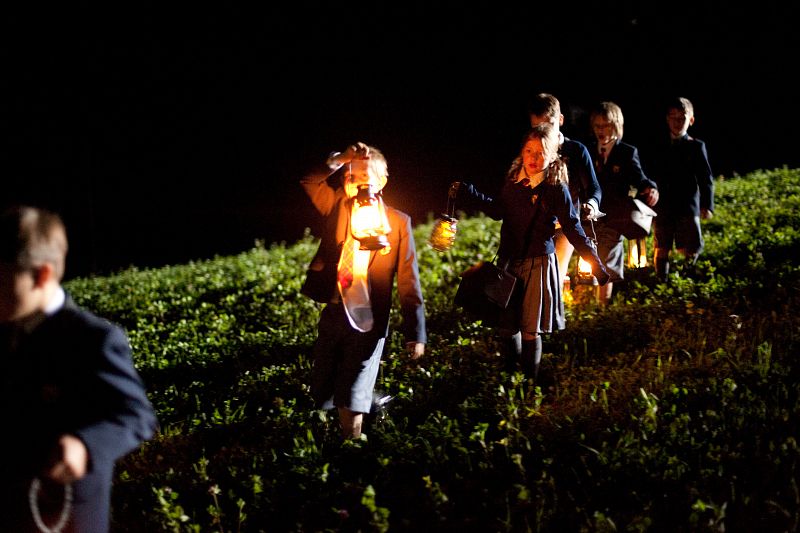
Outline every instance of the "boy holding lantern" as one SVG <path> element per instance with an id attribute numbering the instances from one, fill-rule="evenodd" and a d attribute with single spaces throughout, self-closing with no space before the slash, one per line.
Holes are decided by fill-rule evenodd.
<path id="1" fill-rule="evenodd" d="M 387 337 L 393 287 L 396 279 L 403 321 L 402 330 L 411 359 L 417 359 L 424 354 L 426 338 L 424 307 L 410 216 L 383 204 L 381 193 L 388 176 L 386 159 L 378 149 L 359 142 L 349 146 L 344 152 L 334 152 L 325 163 L 301 180 L 301 185 L 324 220 L 319 249 L 310 265 L 302 293 L 325 305 L 320 315 L 317 338 L 314 345 L 311 381 L 311 394 L 318 408 L 337 407 L 343 438 L 361 438 L 363 415 L 370 412 L 373 392 Z M 335 173 L 340 179 L 329 180 Z"/>

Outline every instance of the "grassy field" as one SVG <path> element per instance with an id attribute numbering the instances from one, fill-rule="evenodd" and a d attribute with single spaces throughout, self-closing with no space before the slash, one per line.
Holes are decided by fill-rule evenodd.
<path id="1" fill-rule="evenodd" d="M 308 388 L 309 356 L 320 306 L 298 294 L 305 269 L 318 244 L 311 235 L 295 243 L 258 245 L 238 255 L 150 270 L 128 269 L 110 276 L 75 279 L 66 284 L 78 303 L 124 326 L 130 337 L 135 359 L 160 418 L 161 433 L 119 463 L 113 501 L 114 531 L 300 531 L 797 531 L 800 526 L 798 419 L 800 408 L 798 290 L 800 286 L 800 170 L 782 168 L 717 181 L 716 217 L 704 223 L 707 246 L 692 277 L 672 273 L 667 283 L 658 283 L 651 268 L 628 271 L 611 307 L 600 309 L 583 293 L 569 303 L 567 329 L 545 338 L 542 387 L 530 389 L 520 375 L 505 374 L 493 332 L 452 306 L 459 273 L 478 260 L 493 258 L 500 224 L 482 216 L 461 217 L 456 245 L 443 255 L 426 246 L 433 220 L 415 228 L 430 340 L 425 360 L 414 364 L 404 356 L 399 336 L 392 334 L 377 388 L 394 397 L 385 413 L 369 416 L 366 443 L 341 443 L 333 414 L 313 410 Z"/>

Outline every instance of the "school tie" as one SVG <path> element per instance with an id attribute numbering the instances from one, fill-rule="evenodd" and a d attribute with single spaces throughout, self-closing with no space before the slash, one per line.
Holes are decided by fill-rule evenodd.
<path id="1" fill-rule="evenodd" d="M 599 157 L 597 161 L 597 165 L 598 169 L 602 169 L 605 165 L 606 161 L 606 147 L 602 145 L 599 149 Z"/>
<path id="2" fill-rule="evenodd" d="M 348 231 L 344 241 L 338 267 L 338 281 L 343 289 L 349 288 L 353 282 L 354 248 L 356 244 L 356 240 L 352 236 L 352 234 Z"/>
<path id="3" fill-rule="evenodd" d="M 369 284 L 367 272 L 370 252 L 358 250 L 359 243 L 349 232 L 344 242 L 338 270 L 339 291 L 346 315 L 351 326 L 358 331 L 366 332 L 371 330 L 374 322 L 370 298 Z"/>

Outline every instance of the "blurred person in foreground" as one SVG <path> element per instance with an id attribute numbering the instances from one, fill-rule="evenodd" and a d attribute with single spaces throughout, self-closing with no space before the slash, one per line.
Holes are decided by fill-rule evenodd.
<path id="1" fill-rule="evenodd" d="M 396 279 L 402 318 L 401 328 L 410 358 L 417 359 L 424 355 L 426 340 L 425 313 L 411 219 L 406 213 L 384 205 L 382 243 L 370 249 L 356 237 L 357 206 L 366 192 L 376 201 L 388 181 L 387 160 L 378 149 L 358 141 L 341 152 L 333 152 L 324 165 L 320 165 L 301 180 L 301 184 L 316 209 L 324 218 L 319 248 L 309 267 L 302 293 L 325 305 L 320 314 L 317 338 L 313 347 L 311 394 L 318 409 L 337 408 L 343 439 L 365 439 L 362 432 L 364 416 L 372 410 L 374 389 L 389 330 L 389 318 L 394 284 Z"/>
<path id="2" fill-rule="evenodd" d="M 0 403 L 0 414 L 6 429 L 0 445 L 4 476 L 1 491 L 0 531 L 26 532 L 54 530 L 82 533 L 106 532 L 109 528 L 111 492 L 115 462 L 153 436 L 158 427 L 156 417 L 134 365 L 128 340 L 121 328 L 77 306 L 61 286 L 68 244 L 66 230 L 60 216 L 46 210 L 25 206 L 13 206 L 0 213 Z"/>

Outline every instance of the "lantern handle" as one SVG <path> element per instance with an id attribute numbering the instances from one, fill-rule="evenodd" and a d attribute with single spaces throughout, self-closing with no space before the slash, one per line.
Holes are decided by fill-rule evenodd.
<path id="1" fill-rule="evenodd" d="M 588 218 L 587 220 L 589 223 L 589 227 L 590 225 L 592 235 L 591 235 L 590 239 L 595 245 L 597 244 L 597 240 L 596 233 L 594 226 L 594 219 L 592 218 Z"/>
<path id="2" fill-rule="evenodd" d="M 449 217 L 454 218 L 455 211 L 455 207 L 456 199 L 460 183 L 458 182 L 453 182 L 448 191 L 447 205 L 446 209 L 446 213 Z"/>

